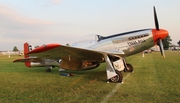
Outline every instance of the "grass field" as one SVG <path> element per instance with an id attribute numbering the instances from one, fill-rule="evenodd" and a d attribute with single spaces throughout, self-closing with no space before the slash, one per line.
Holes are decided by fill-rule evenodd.
<path id="1" fill-rule="evenodd" d="M 106 79 L 105 64 L 101 64 L 101 66 L 93 70 L 85 71 L 65 71 L 75 74 L 71 77 L 60 76 L 58 72 L 58 68 L 53 69 L 51 73 L 46 73 L 46 68 L 26 68 L 23 63 L 12 63 L 13 59 L 14 60 L 20 57 L 18 56 L 12 56 L 9 59 L 8 56 L 0 56 L 0 103 L 34 103 L 38 102 L 47 103 L 58 103 L 56 102 L 65 103 L 136 103 L 176 103 L 180 102 L 180 52 L 166 52 L 166 59 L 162 58 L 159 52 L 153 52 L 153 53 L 145 55 L 144 59 L 140 54 L 138 54 L 127 58 L 128 62 L 134 66 L 135 73 L 123 73 L 125 79 L 123 84 L 115 83 L 106 83 Z"/>

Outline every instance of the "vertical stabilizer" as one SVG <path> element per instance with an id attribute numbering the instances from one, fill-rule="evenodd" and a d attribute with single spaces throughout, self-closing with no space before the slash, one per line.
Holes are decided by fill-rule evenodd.
<path id="1" fill-rule="evenodd" d="M 35 48 L 34 47 L 32 44 L 28 44 L 27 42 L 25 43 L 24 44 L 24 58 L 28 58 L 30 57 L 26 54 Z M 25 62 L 25 64 L 27 67 L 31 67 L 31 62 L 27 61 L 29 62 Z"/>
<path id="2" fill-rule="evenodd" d="M 28 44 L 27 42 L 25 43 L 24 44 L 24 54 L 25 58 L 26 58 L 30 57 L 26 55 L 26 54 L 34 49 L 34 46 L 32 44 Z"/>
<path id="3" fill-rule="evenodd" d="M 24 57 L 27 58 L 29 57 L 26 55 L 29 51 L 28 46 L 29 45 L 26 41 L 26 43 L 24 43 Z"/>

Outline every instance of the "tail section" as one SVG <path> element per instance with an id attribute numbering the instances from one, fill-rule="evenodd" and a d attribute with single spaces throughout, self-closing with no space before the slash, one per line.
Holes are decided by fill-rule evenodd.
<path id="1" fill-rule="evenodd" d="M 30 57 L 26 55 L 26 54 L 34 49 L 34 46 L 32 44 L 28 44 L 27 42 L 25 43 L 24 44 L 24 57 L 26 58 Z"/>
<path id="2" fill-rule="evenodd" d="M 24 44 L 24 58 L 28 58 L 30 57 L 26 54 L 29 52 L 33 50 L 34 48 L 35 47 L 31 44 L 28 44 L 27 42 L 25 43 Z M 28 67 L 31 67 L 31 63 L 32 62 L 28 61 L 26 63 L 25 61 L 25 65 Z"/>
<path id="3" fill-rule="evenodd" d="M 46 59 L 45 59 L 29 56 L 29 54 L 28 53 L 34 49 L 35 49 L 33 45 L 32 44 L 28 44 L 27 42 L 25 43 L 24 44 L 24 58 L 23 59 L 19 59 L 12 61 L 15 62 L 24 62 L 27 67 L 46 67 L 50 68 L 59 67 L 60 64 L 61 63 L 56 60 Z"/>

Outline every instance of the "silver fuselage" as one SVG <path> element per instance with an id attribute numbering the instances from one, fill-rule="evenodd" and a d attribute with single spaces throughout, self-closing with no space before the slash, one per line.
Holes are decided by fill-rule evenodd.
<path id="1" fill-rule="evenodd" d="M 140 30 L 123 33 L 113 35 L 105 37 L 98 35 L 94 35 L 94 39 L 89 38 L 91 39 L 90 40 L 82 41 L 73 43 L 71 46 L 81 48 L 98 51 L 105 52 L 106 52 L 113 55 L 126 56 L 124 57 L 128 56 L 141 52 L 154 46 L 154 42 L 153 38 L 152 31 L 151 29 L 142 29 L 144 30 Z"/>

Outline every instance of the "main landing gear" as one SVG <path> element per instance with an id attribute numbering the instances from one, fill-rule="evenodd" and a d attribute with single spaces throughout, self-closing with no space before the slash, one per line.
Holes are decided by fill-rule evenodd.
<path id="1" fill-rule="evenodd" d="M 126 63 L 124 58 L 118 57 L 113 57 L 106 54 L 104 54 L 105 59 L 106 63 L 106 67 L 107 77 L 108 82 L 111 81 L 109 82 L 118 83 L 116 82 L 122 83 L 123 79 L 122 71 L 129 72 L 133 72 L 133 66 L 130 64 Z"/>

